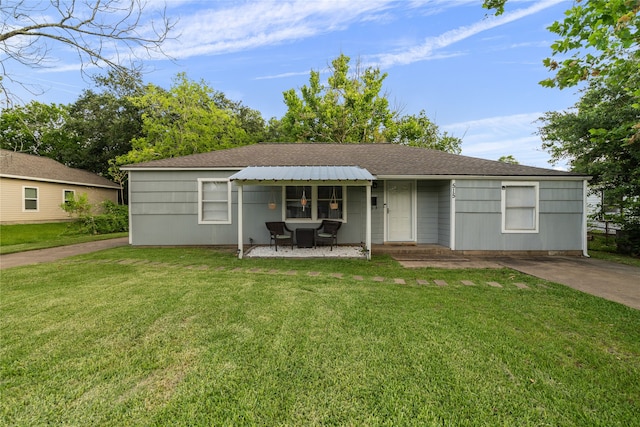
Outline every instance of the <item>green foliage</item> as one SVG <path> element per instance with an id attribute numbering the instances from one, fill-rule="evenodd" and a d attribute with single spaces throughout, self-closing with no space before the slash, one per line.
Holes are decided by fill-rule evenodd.
<path id="1" fill-rule="evenodd" d="M 75 102 L 69 105 L 44 104 L 34 101 L 24 106 L 19 106 L 4 110 L 0 116 L 0 146 L 6 149 L 49 157 L 68 166 L 90 171 L 104 176 L 108 174 L 109 160 L 130 152 L 132 139 L 140 135 L 142 123 L 139 109 L 128 98 L 142 88 L 139 74 L 120 75 L 112 72 L 105 76 L 99 76 L 94 78 L 98 86 L 104 87 L 104 91 L 85 90 Z"/>
<path id="2" fill-rule="evenodd" d="M 105 176 L 109 175 L 109 161 L 127 153 L 131 150 L 131 141 L 135 138 L 141 136 L 142 126 L 141 110 L 132 103 L 131 98 L 142 91 L 142 82 L 141 77 L 137 72 L 124 75 L 111 72 L 106 76 L 100 76 L 94 77 L 95 83 L 105 89 L 101 91 L 85 90 L 77 100 L 69 106 L 69 117 L 66 124 L 67 133 L 74 136 L 77 141 L 77 151 L 81 156 L 74 166 L 86 170 Z"/>
<path id="3" fill-rule="evenodd" d="M 490 10 L 494 10 L 495 15 L 500 15 L 504 12 L 504 8 L 507 1 L 508 0 L 484 0 L 483 4 L 483 8 L 485 8 Z"/>
<path id="4" fill-rule="evenodd" d="M 128 206 L 115 204 L 111 201 L 107 200 L 101 203 L 103 213 L 94 217 L 94 219 L 96 234 L 105 234 L 123 232 L 128 231 Z"/>
<path id="5" fill-rule="evenodd" d="M 66 132 L 65 125 L 69 116 L 69 109 L 66 105 L 44 104 L 36 101 L 32 101 L 24 106 L 18 106 L 2 110 L 0 114 L 0 148 L 21 152 L 49 157 L 64 164 L 73 166 L 81 157 L 76 153 L 76 145 L 73 136 Z"/>
<path id="6" fill-rule="evenodd" d="M 552 56 L 560 55 L 566 58 L 558 61 L 553 58 L 545 59 L 544 64 L 549 70 L 556 72 L 555 76 L 541 82 L 542 86 L 563 88 L 576 85 L 581 82 L 599 76 L 608 76 L 622 83 L 633 74 L 638 74 L 637 62 L 640 58 L 638 47 L 640 40 L 640 3 L 636 0 L 591 0 L 575 2 L 573 6 L 565 12 L 565 20 L 554 22 L 548 29 L 562 38 L 551 44 Z M 635 71 L 626 70 L 629 60 L 635 65 Z"/>
<path id="7" fill-rule="evenodd" d="M 93 207 L 89 202 L 87 193 L 81 193 L 83 194 L 76 195 L 72 198 L 68 198 L 60 207 L 71 216 L 74 216 L 78 218 L 86 217 L 92 215 Z"/>
<path id="8" fill-rule="evenodd" d="M 301 98 L 293 88 L 284 93 L 284 101 L 288 109 L 282 119 L 282 131 L 289 140 L 297 142 L 317 142 L 358 143 L 379 142 L 383 140 L 382 130 L 392 122 L 393 116 L 386 96 L 380 94 L 383 82 L 387 75 L 374 68 L 361 69 L 357 67 L 354 74 L 350 74 L 349 57 L 343 54 L 332 61 L 331 68 L 332 74 L 325 85 L 320 82 L 320 72 L 311 70 L 309 84 L 301 88 Z"/>
<path id="9" fill-rule="evenodd" d="M 592 81 L 572 110 L 565 112 L 548 112 L 541 119 L 544 123 L 539 132 L 543 140 L 543 146 L 551 155 L 554 162 L 563 159 L 568 160 L 572 170 L 594 176 L 591 185 L 605 190 L 608 198 L 615 200 L 620 208 L 621 215 L 617 222 L 624 224 L 635 217 L 640 217 L 640 210 L 637 206 L 640 195 L 640 143 L 637 138 L 640 110 L 635 107 L 640 99 L 635 90 L 629 90 L 632 80 L 621 84 L 614 78 L 610 76 L 596 79 Z"/>
<path id="10" fill-rule="evenodd" d="M 500 162 L 512 164 L 516 164 L 515 165 L 519 164 L 519 163 L 516 158 L 512 155 L 503 155 L 505 156 L 501 156 L 498 160 Z"/>
<path id="11" fill-rule="evenodd" d="M 640 256 L 640 217 L 636 217 L 634 221 L 627 221 L 621 231 L 618 232 L 617 245 L 618 252 L 635 256 Z"/>
<path id="12" fill-rule="evenodd" d="M 456 154 L 460 154 L 462 150 L 461 146 L 462 140 L 449 134 L 440 132 L 439 127 L 428 118 L 423 109 L 417 116 L 413 115 L 406 115 L 395 121 L 394 124 L 385 130 L 386 140 L 390 142 L 412 146 L 434 149 Z"/>
<path id="13" fill-rule="evenodd" d="M 256 114 L 236 104 L 219 106 L 220 101 L 226 99 L 203 82 L 198 83 L 188 79 L 185 73 L 180 73 L 175 78 L 172 86 L 168 91 L 152 84 L 145 87 L 143 94 L 130 98 L 134 105 L 142 110 L 142 136 L 132 139 L 132 150 L 125 155 L 118 157 L 118 164 L 133 163 L 180 156 L 240 146 L 255 142 L 243 127 L 243 123 L 237 116 L 240 112 L 245 114 L 245 125 L 259 127 L 260 121 Z"/>
<path id="14" fill-rule="evenodd" d="M 80 233 L 95 234 L 107 234 L 128 231 L 128 207 L 124 205 L 118 205 L 108 200 L 101 203 L 101 214 L 94 213 L 94 206 L 89 203 L 87 194 L 81 194 L 65 202 L 61 206 L 70 216 L 75 217 L 75 222 L 79 227 Z"/>
<path id="15" fill-rule="evenodd" d="M 271 141 L 354 143 L 367 143 L 388 142 L 435 149 L 456 153 L 461 153 L 461 140 L 446 133 L 442 134 L 434 123 L 430 121 L 425 112 L 421 111 L 418 116 L 408 115 L 398 118 L 398 113 L 391 110 L 386 94 L 381 93 L 384 79 L 388 76 L 378 69 L 370 67 L 363 70 L 357 65 L 354 73 L 350 71 L 349 56 L 342 54 L 331 62 L 331 75 L 323 85 L 320 80 L 320 72 L 311 70 L 309 84 L 300 88 L 300 97 L 293 88 L 283 93 L 288 110 L 280 121 L 272 119 L 269 124 L 269 136 Z"/>

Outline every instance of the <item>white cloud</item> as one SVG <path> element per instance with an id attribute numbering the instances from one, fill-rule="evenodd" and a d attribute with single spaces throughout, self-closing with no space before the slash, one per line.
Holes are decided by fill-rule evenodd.
<path id="1" fill-rule="evenodd" d="M 393 6 L 394 2 L 387 0 L 361 2 L 328 0 L 265 1 L 246 2 L 236 6 L 234 2 L 221 4 L 235 6 L 219 9 L 199 10 L 196 15 L 181 16 L 176 29 L 180 36 L 178 40 L 170 41 L 164 46 L 164 50 L 172 57 L 179 59 L 200 55 L 213 55 L 252 49 L 311 37 L 321 34 L 346 29 L 351 23 L 372 20 L 372 15 L 381 14 Z M 216 6 L 222 3 L 211 3 Z"/>
<path id="2" fill-rule="evenodd" d="M 536 134 L 538 126 L 535 122 L 543 113 L 533 112 L 504 116 L 492 117 L 440 126 L 442 129 L 463 139 L 462 154 L 482 158 L 496 160 L 502 156 L 513 155 L 521 164 L 540 167 L 550 167 L 549 161 L 550 157 L 542 148 L 542 141 Z"/>
<path id="3" fill-rule="evenodd" d="M 395 65 L 404 65 L 424 60 L 433 59 L 434 52 L 482 32 L 517 20 L 539 12 L 557 4 L 565 0 L 544 0 L 533 5 L 527 8 L 512 11 L 496 17 L 492 16 L 468 26 L 461 27 L 447 31 L 436 37 L 428 37 L 423 43 L 400 52 L 392 53 L 385 53 L 372 56 L 373 62 L 381 68 L 388 68 Z"/>

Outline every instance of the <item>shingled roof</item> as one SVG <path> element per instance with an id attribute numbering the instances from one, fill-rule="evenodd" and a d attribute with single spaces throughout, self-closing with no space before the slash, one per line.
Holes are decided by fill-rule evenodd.
<path id="1" fill-rule="evenodd" d="M 50 158 L 27 154 L 8 150 L 0 149 L 0 177 L 25 179 L 30 180 L 98 187 L 119 189 L 120 187 L 113 182 L 103 177 L 88 171 L 78 169 L 70 168 Z"/>
<path id="2" fill-rule="evenodd" d="M 125 166 L 125 170 L 164 169 L 196 169 L 219 168 L 241 169 L 250 166 L 359 166 L 364 168 L 377 177 L 391 176 L 493 176 L 580 177 L 584 175 L 536 167 L 517 165 L 448 153 L 436 150 L 384 143 L 378 144 L 262 143 L 252 145 L 136 164 Z"/>

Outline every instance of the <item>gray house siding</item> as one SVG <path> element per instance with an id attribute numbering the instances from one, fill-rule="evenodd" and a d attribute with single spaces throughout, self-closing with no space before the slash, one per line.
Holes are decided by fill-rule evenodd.
<path id="1" fill-rule="evenodd" d="M 450 181 L 417 181 L 417 244 L 438 244 L 448 246 L 449 242 L 450 202 L 449 195 Z"/>
<path id="2" fill-rule="evenodd" d="M 451 181 L 446 181 L 440 185 L 438 193 L 438 238 L 437 243 L 443 246 L 450 247 L 451 239 Z"/>
<path id="3" fill-rule="evenodd" d="M 232 184 L 232 224 L 198 224 L 198 178 L 227 178 L 236 171 L 201 171 L 131 171 L 130 176 L 130 192 L 131 244 L 137 245 L 237 245 L 238 228 L 237 219 L 238 212 L 236 184 Z M 243 190 L 243 244 L 269 244 L 269 234 L 265 226 L 265 221 L 282 221 L 282 195 L 280 186 L 244 185 Z M 360 243 L 364 241 L 366 228 L 364 212 L 366 208 L 365 191 L 364 187 L 347 187 L 347 222 L 341 227 L 338 239 L 340 243 Z M 287 223 L 290 229 L 319 227 L 319 221 L 306 223 Z M 276 201 L 277 209 L 268 209 L 268 203 L 273 197 Z"/>
<path id="4" fill-rule="evenodd" d="M 582 181 L 539 181 L 539 229 L 537 233 L 502 233 L 501 190 L 502 180 L 456 180 L 456 250 L 540 251 L 582 250 L 582 232 L 583 208 L 582 199 L 583 185 Z"/>
<path id="5" fill-rule="evenodd" d="M 455 250 L 542 251 L 580 250 L 582 245 L 583 195 L 583 181 L 579 181 L 539 180 L 539 233 L 502 233 L 501 192 L 502 181 L 498 179 L 457 179 L 455 205 Z M 198 178 L 227 178 L 236 171 L 150 171 L 130 171 L 130 195 L 131 243 L 137 245 L 237 245 L 238 218 L 237 187 L 232 183 L 232 224 L 198 224 Z M 452 194 L 450 180 L 417 180 L 417 244 L 437 244 L 450 247 Z M 243 244 L 268 244 L 269 238 L 265 221 L 282 221 L 282 194 L 280 186 L 244 185 L 243 190 Z M 339 243 L 359 244 L 366 239 L 366 189 L 361 186 L 347 186 L 347 220 L 341 228 L 338 237 Z M 372 244 L 384 243 L 385 207 L 383 203 L 385 182 L 380 179 L 371 191 L 372 197 L 377 197 L 377 206 L 371 206 Z M 317 227 L 318 222 L 288 223 L 291 229 Z M 268 209 L 268 202 L 275 197 L 277 209 Z"/>
<path id="6" fill-rule="evenodd" d="M 375 197 L 377 201 L 376 206 L 372 206 L 371 215 L 371 239 L 373 244 L 382 244 L 384 241 L 384 216 L 385 212 L 384 199 L 384 181 L 375 181 L 375 188 L 372 188 L 371 193 L 372 197 Z M 366 228 L 366 223 L 362 225 Z"/>
<path id="7" fill-rule="evenodd" d="M 418 181 L 416 186 L 417 190 L 417 244 L 433 244 L 437 243 L 438 237 L 438 188 L 436 182 L 426 181 Z"/>
<path id="8" fill-rule="evenodd" d="M 131 244 L 136 245 L 204 245 L 237 243 L 237 225 L 233 224 L 216 225 L 198 224 L 198 178 L 227 178 L 232 172 L 218 171 L 132 171 L 129 178 L 131 229 Z M 232 216 L 237 216 L 237 193 L 233 192 Z"/>

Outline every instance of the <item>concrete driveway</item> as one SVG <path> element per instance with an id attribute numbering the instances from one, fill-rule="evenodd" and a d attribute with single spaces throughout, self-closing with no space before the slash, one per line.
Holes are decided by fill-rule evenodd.
<path id="1" fill-rule="evenodd" d="M 536 277 L 568 286 L 572 288 L 635 308 L 640 310 L 640 268 L 615 263 L 591 258 L 550 256 L 551 257 L 533 257 L 529 258 L 513 257 L 500 258 L 495 261 L 501 265 Z"/>
<path id="2" fill-rule="evenodd" d="M 126 245 L 128 244 L 128 237 L 121 237 L 123 238 L 110 239 L 45 249 L 28 251 L 10 254 L 0 255 L 0 269 L 15 267 L 53 261 L 68 257 Z"/>
<path id="3" fill-rule="evenodd" d="M 427 267 L 453 269 L 460 268 L 466 269 L 473 268 L 496 268 L 507 267 L 535 277 L 562 284 L 578 290 L 629 306 L 640 310 L 640 268 L 615 263 L 596 259 L 580 257 L 546 256 L 502 256 L 488 258 L 479 256 L 452 254 L 441 254 L 437 256 L 424 256 L 413 254 L 398 254 L 392 256 L 403 266 L 409 268 Z"/>

